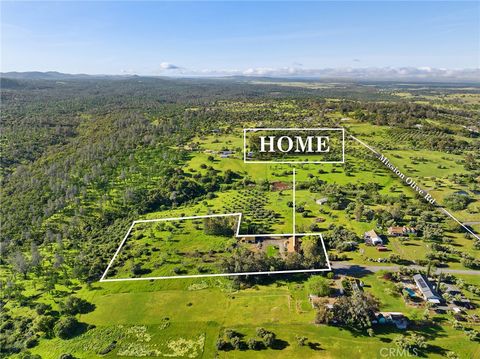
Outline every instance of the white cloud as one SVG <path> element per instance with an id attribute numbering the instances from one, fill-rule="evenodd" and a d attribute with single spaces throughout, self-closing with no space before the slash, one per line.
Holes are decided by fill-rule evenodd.
<path id="1" fill-rule="evenodd" d="M 352 79 L 361 80 L 457 80 L 480 81 L 480 69 L 451 69 L 424 67 L 403 67 L 399 68 L 387 67 L 379 68 L 375 67 L 355 68 L 350 67 L 340 68 L 324 68 L 318 69 L 295 66 L 293 67 L 282 67 L 278 68 L 268 67 L 260 67 L 248 68 L 244 70 L 213 70 L 205 69 L 197 71 L 186 70 L 182 71 L 185 75 L 210 76 L 249 76 L 253 77 L 257 76 L 268 77 L 292 77 L 325 78 Z"/>
<path id="2" fill-rule="evenodd" d="M 181 67 L 178 66 L 167 62 L 162 62 L 160 65 L 160 69 L 163 70 L 177 70 L 181 68 Z"/>

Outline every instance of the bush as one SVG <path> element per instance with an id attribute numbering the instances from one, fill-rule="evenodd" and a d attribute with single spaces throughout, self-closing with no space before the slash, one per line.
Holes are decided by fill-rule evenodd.
<path id="1" fill-rule="evenodd" d="M 307 344 L 308 338 L 304 336 L 300 336 L 296 335 L 297 344 L 300 346 L 305 346 Z"/>
<path id="2" fill-rule="evenodd" d="M 79 323 L 76 318 L 72 317 L 65 317 L 67 318 L 62 318 L 58 321 L 54 327 L 54 332 L 56 336 L 62 339 L 67 339 L 73 337 L 76 333 L 79 328 Z"/>

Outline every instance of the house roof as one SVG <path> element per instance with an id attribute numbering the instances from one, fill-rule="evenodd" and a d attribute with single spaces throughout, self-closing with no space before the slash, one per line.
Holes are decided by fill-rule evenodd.
<path id="1" fill-rule="evenodd" d="M 389 233 L 394 233 L 403 234 L 404 230 L 404 227 L 389 227 L 388 230 Z"/>
<path id="2" fill-rule="evenodd" d="M 440 297 L 435 291 L 428 280 L 421 274 L 417 274 L 413 276 L 413 278 L 419 289 L 422 293 L 426 300 L 438 300 L 442 299 Z"/>
<path id="3" fill-rule="evenodd" d="M 376 238 L 380 238 L 374 230 L 372 228 L 372 230 L 365 232 L 365 236 L 372 238 L 370 239 Z"/>
<path id="4" fill-rule="evenodd" d="M 416 228 L 403 226 L 401 227 L 397 226 L 393 226 L 388 228 L 388 232 L 392 234 L 400 234 L 409 233 L 413 233 L 417 230 L 414 229 Z"/>

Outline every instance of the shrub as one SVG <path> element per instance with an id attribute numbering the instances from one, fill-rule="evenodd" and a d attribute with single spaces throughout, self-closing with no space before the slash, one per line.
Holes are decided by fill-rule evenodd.
<path id="1" fill-rule="evenodd" d="M 307 343 L 308 338 L 304 336 L 298 336 L 297 334 L 296 339 L 299 346 L 305 346 Z"/>

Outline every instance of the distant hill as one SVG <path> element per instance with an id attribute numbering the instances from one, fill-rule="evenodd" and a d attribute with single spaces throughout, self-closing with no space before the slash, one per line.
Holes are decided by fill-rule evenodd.
<path id="1" fill-rule="evenodd" d="M 55 71 L 42 72 L 38 71 L 18 72 L 4 72 L 0 73 L 0 77 L 4 78 L 30 80 L 57 80 L 80 79 L 86 79 L 93 78 L 91 79 L 106 78 L 113 79 L 117 78 L 120 79 L 136 77 L 138 76 L 134 75 L 99 75 L 77 74 L 71 74 L 63 73 Z"/>

